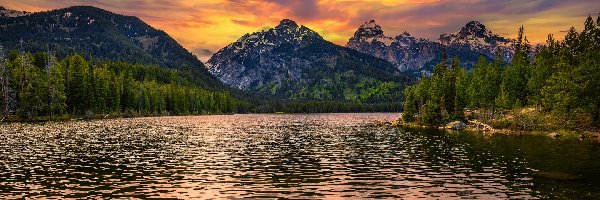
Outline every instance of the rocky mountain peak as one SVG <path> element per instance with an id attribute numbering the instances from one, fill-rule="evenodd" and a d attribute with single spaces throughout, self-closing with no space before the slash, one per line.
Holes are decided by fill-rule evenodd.
<path id="1" fill-rule="evenodd" d="M 460 30 L 459 35 L 463 36 L 464 37 L 468 36 L 481 37 L 479 38 L 494 36 L 491 32 L 486 29 L 485 25 L 484 25 L 477 21 L 470 21 Z"/>
<path id="2" fill-rule="evenodd" d="M 384 36 L 383 30 L 382 30 L 381 26 L 376 23 L 375 20 L 370 20 L 361 25 L 354 35 L 355 38 L 367 38 L 380 37 Z"/>
<path id="3" fill-rule="evenodd" d="M 381 29 L 381 27 L 375 22 L 376 21 L 372 19 L 368 21 L 366 21 L 362 26 L 361 24 L 361 28 L 374 28 L 378 27 L 376 28 Z"/>
<path id="4" fill-rule="evenodd" d="M 296 44 L 304 42 L 306 40 L 319 39 L 323 39 L 320 35 L 314 31 L 302 25 L 298 25 L 295 21 L 289 19 L 285 19 L 280 21 L 278 25 L 270 29 L 252 33 L 246 33 L 234 43 L 230 44 L 236 46 L 241 50 L 243 49 L 247 49 L 251 47 L 258 47 L 262 48 L 264 47 L 271 48 L 279 45 L 285 43 L 296 43 Z M 251 46 L 244 45 L 246 44 Z"/>
<path id="5" fill-rule="evenodd" d="M 288 19 L 284 19 L 280 21 L 280 23 L 274 28 L 298 28 L 298 26 L 296 22 L 292 20 Z"/>
<path id="6" fill-rule="evenodd" d="M 477 21 L 470 21 L 458 32 L 450 34 L 442 34 L 439 39 L 442 44 L 447 45 L 465 45 L 488 46 L 498 46 L 496 45 L 507 46 L 510 41 L 493 33 L 487 29 L 485 25 Z"/>
<path id="7" fill-rule="evenodd" d="M 245 34 L 235 42 L 230 44 L 217 52 L 208 60 L 209 71 L 224 83 L 233 87 L 240 89 L 250 89 L 274 80 L 279 81 L 284 80 L 286 72 L 282 69 L 298 70 L 292 69 L 292 64 L 287 57 L 294 54 L 304 48 L 312 45 L 316 43 L 325 43 L 325 41 L 319 34 L 305 26 L 299 25 L 291 19 L 283 19 L 276 27 L 257 32 Z M 299 74 L 293 72 L 293 77 L 299 78 Z"/>
<path id="8" fill-rule="evenodd" d="M 487 29 L 485 25 L 477 21 L 469 21 L 460 31 L 453 33 L 440 35 L 439 42 L 447 48 L 452 48 L 464 51 L 471 51 L 479 53 L 491 58 L 493 58 L 498 51 L 503 53 L 503 55 L 507 60 L 511 58 L 513 53 L 512 46 L 512 40 L 500 36 Z"/>
<path id="9" fill-rule="evenodd" d="M 486 29 L 485 25 L 484 25 L 478 21 L 471 21 L 467 23 L 464 28 L 465 30 L 465 28 L 471 30 L 486 30 Z"/>

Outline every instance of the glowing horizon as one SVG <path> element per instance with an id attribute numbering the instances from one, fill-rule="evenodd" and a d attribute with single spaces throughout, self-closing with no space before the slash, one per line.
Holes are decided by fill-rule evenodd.
<path id="1" fill-rule="evenodd" d="M 373 18 L 382 28 L 387 36 L 394 36 L 406 31 L 416 37 L 437 40 L 440 34 L 456 32 L 468 22 L 473 20 L 480 21 L 491 31 L 501 36 L 514 38 L 520 25 L 525 26 L 526 35 L 532 43 L 544 43 L 549 33 L 560 39 L 570 27 L 581 28 L 585 19 L 589 15 L 596 17 L 600 7 L 600 1 L 590 0 L 569 1 L 545 0 L 518 1 L 466 0 L 449 1 L 443 0 L 383 0 L 379 1 L 373 0 L 362 1 L 348 0 L 306 0 L 302 1 L 286 0 L 248 0 L 207 0 L 203 1 L 185 0 L 176 1 L 166 0 L 80 0 L 76 1 L 60 0 L 24 0 L 20 1 L 0 0 L 0 5 L 10 9 L 34 12 L 56 9 L 77 5 L 86 5 L 98 7 L 115 13 L 138 17 L 154 27 L 165 31 L 186 48 L 198 56 L 202 61 L 206 61 L 212 54 L 245 34 L 276 26 L 283 19 L 291 19 L 314 30 L 326 39 L 340 45 L 344 45 L 360 25 Z"/>

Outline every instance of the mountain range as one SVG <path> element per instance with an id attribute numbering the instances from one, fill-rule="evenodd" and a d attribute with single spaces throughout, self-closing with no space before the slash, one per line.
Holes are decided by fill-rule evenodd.
<path id="1" fill-rule="evenodd" d="M 482 55 L 490 60 L 495 56 L 496 52 L 501 52 L 505 58 L 510 58 L 513 52 L 511 48 L 513 41 L 497 35 L 488 30 L 484 25 L 476 21 L 468 22 L 460 31 L 450 34 L 442 34 L 437 41 L 413 37 L 407 31 L 395 37 L 386 36 L 382 28 L 374 20 L 370 20 L 361 25 L 350 39 L 346 46 L 364 53 L 384 59 L 394 64 L 400 71 L 407 72 L 412 72 L 416 75 L 425 74 L 430 74 L 434 66 L 441 62 L 442 52 L 445 50 L 449 58 L 458 57 L 463 65 L 468 68 L 472 67 Z"/>
<path id="2" fill-rule="evenodd" d="M 285 19 L 271 29 L 246 34 L 217 52 L 204 64 L 167 34 L 152 27 L 136 17 L 121 15 L 90 6 L 75 6 L 51 11 L 31 13 L 0 8 L 0 43 L 7 49 L 21 49 L 25 51 L 37 52 L 50 50 L 62 57 L 76 53 L 102 60 L 111 60 L 168 67 L 174 69 L 191 71 L 203 81 L 200 85 L 206 88 L 225 88 L 223 83 L 227 86 L 263 96 L 268 96 L 280 99 L 303 100 L 343 100 L 357 102 L 390 102 L 401 98 L 401 89 L 413 83 L 416 77 L 429 74 L 435 65 L 441 62 L 442 52 L 446 52 L 449 58 L 459 57 L 464 67 L 470 68 L 481 56 L 490 59 L 500 51 L 505 58 L 511 58 L 513 40 L 496 35 L 479 22 L 471 21 L 456 33 L 442 34 L 437 41 L 417 38 L 406 32 L 393 37 L 385 35 L 382 27 L 373 20 L 365 22 L 349 40 L 346 46 L 336 45 L 326 40 L 316 32 L 289 19 Z"/>
<path id="3" fill-rule="evenodd" d="M 209 71 L 224 83 L 235 88 L 285 99 L 300 100 L 326 100 L 330 99 L 367 102 L 391 101 L 400 97 L 400 90 L 412 80 L 387 61 L 344 47 L 337 45 L 325 40 L 316 32 L 289 19 L 284 19 L 274 28 L 244 35 L 235 42 L 228 45 L 214 54 L 208 62 Z"/>

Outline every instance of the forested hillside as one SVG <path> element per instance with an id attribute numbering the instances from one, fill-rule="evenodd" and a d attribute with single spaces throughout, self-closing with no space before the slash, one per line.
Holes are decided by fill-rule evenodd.
<path id="1" fill-rule="evenodd" d="M 205 89 L 225 90 L 224 86 L 206 70 L 203 63 L 171 37 L 163 31 L 155 29 L 137 17 L 117 14 L 98 8 L 90 6 L 75 6 L 66 8 L 9 17 L 0 17 L 0 43 L 7 49 L 22 49 L 29 52 L 45 52 L 51 49 L 58 58 L 63 58 L 69 55 L 79 54 L 87 59 L 93 58 L 97 60 L 121 61 L 133 64 L 145 64 L 171 68 L 191 72 L 201 81 L 199 85 Z"/>
<path id="2" fill-rule="evenodd" d="M 191 72 L 174 70 L 155 66 L 137 65 L 122 62 L 102 61 L 98 62 L 87 60 L 77 54 L 69 56 L 61 60 L 57 59 L 53 54 L 41 53 L 28 53 L 12 51 L 6 54 L 0 49 L 0 95 L 1 111 L 4 119 L 10 115 L 16 115 L 21 120 L 51 119 L 74 116 L 95 117 L 99 115 L 133 116 L 148 115 L 171 115 L 232 113 L 236 111 L 237 101 L 226 91 L 211 91 L 200 88 L 205 81 Z"/>
<path id="3" fill-rule="evenodd" d="M 524 34 L 523 28 L 520 29 L 513 59 L 508 65 L 499 55 L 491 64 L 483 58 L 474 66 L 474 70 L 468 73 L 454 60 L 450 66 L 444 62 L 437 65 L 431 78 L 425 77 L 417 84 L 406 89 L 403 119 L 408 122 L 415 121 L 422 124 L 439 125 L 452 120 L 464 119 L 464 109 L 471 109 L 485 110 L 492 118 L 500 113 L 513 109 L 529 108 L 538 109 L 545 113 L 545 118 L 527 118 L 519 121 L 534 124 L 538 121 L 544 121 L 551 120 L 550 125 L 558 125 L 565 128 L 571 128 L 600 127 L 600 17 L 595 21 L 589 16 L 585 22 L 583 31 L 578 32 L 572 27 L 561 42 L 556 40 L 550 35 L 545 46 L 531 58 L 531 47 Z"/>

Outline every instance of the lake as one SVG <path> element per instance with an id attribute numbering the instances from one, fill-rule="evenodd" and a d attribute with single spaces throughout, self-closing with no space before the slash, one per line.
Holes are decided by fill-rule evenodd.
<path id="1" fill-rule="evenodd" d="M 0 124 L 0 198 L 11 198 L 191 198 L 213 199 L 234 198 L 286 198 L 319 199 L 326 198 L 351 199 L 370 198 L 415 199 L 419 198 L 448 199 L 460 198 L 493 199 L 515 198 L 592 199 L 600 197 L 600 143 L 594 141 L 538 136 L 486 136 L 476 133 L 447 132 L 435 130 L 413 130 L 390 127 L 378 127 L 370 125 L 376 120 L 391 120 L 397 118 L 399 114 L 312 114 L 264 115 L 185 116 L 60 122 L 41 124 Z"/>

